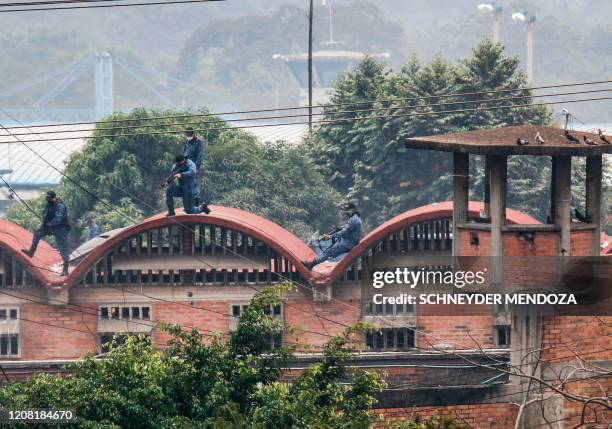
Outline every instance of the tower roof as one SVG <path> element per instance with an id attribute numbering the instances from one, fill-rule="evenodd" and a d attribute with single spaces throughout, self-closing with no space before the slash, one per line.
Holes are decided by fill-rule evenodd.
<path id="1" fill-rule="evenodd" d="M 575 137 L 580 142 L 571 142 L 565 135 L 564 129 L 543 126 L 527 125 L 505 127 L 420 137 L 413 137 L 405 139 L 405 147 L 411 148 L 483 155 L 530 155 L 553 156 L 588 156 L 604 154 L 612 154 L 612 144 L 606 144 L 594 133 L 570 130 L 571 136 Z M 528 140 L 528 144 L 522 145 L 517 144 L 518 139 Z M 536 137 L 538 132 L 544 143 L 538 143 Z M 589 139 L 596 145 L 590 145 L 585 142 L 584 137 Z M 612 141 L 612 136 L 606 136 L 608 141 Z"/>

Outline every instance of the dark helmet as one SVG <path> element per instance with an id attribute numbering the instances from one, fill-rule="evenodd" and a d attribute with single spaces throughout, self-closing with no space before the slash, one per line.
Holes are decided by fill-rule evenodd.
<path id="1" fill-rule="evenodd" d="M 174 162 L 177 164 L 179 164 L 185 161 L 186 157 L 182 154 L 177 154 L 174 159 Z"/>
<path id="2" fill-rule="evenodd" d="M 347 203 L 342 206 L 342 209 L 346 211 L 352 209 L 356 210 L 357 208 L 355 204 L 353 203 Z"/>
<path id="3" fill-rule="evenodd" d="M 192 127 L 186 127 L 185 130 L 185 135 L 188 137 L 192 137 L 195 133 L 194 128 Z"/>
<path id="4" fill-rule="evenodd" d="M 45 198 L 48 202 L 49 201 L 57 197 L 56 193 L 53 191 L 47 191 L 46 194 Z"/>

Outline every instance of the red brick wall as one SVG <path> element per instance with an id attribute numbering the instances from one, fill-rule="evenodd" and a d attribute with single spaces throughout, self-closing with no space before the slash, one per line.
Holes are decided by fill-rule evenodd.
<path id="1" fill-rule="evenodd" d="M 568 362 L 576 360 L 573 352 L 579 353 L 584 360 L 597 360 L 612 359 L 612 352 L 609 339 L 612 334 L 612 316 L 603 316 L 599 317 L 589 316 L 556 316 L 543 316 L 543 344 L 542 359 L 558 362 Z"/>
<path id="2" fill-rule="evenodd" d="M 570 242 L 571 254 L 573 256 L 579 256 L 592 255 L 593 241 L 593 230 L 585 230 L 581 231 L 572 231 L 571 236 Z"/>
<path id="3" fill-rule="evenodd" d="M 82 304 L 91 307 L 92 312 L 81 307 L 76 308 L 79 312 L 71 310 L 69 306 L 51 306 L 35 304 L 25 304 L 20 306 L 21 328 L 21 358 L 25 360 L 73 358 L 81 357 L 89 352 L 97 353 L 98 347 L 96 331 L 97 317 L 95 313 L 97 306 L 89 304 Z M 34 322 L 46 323 L 54 326 L 48 326 Z M 78 330 L 83 332 L 77 332 L 72 329 Z"/>
<path id="4" fill-rule="evenodd" d="M 558 241 L 559 233 L 554 231 L 536 231 L 534 243 L 529 243 L 524 240 L 520 240 L 517 231 L 504 231 L 503 236 L 504 255 L 509 256 L 556 256 L 558 249 Z M 464 256 L 477 256 L 475 255 L 487 256 L 491 254 L 491 240 L 489 231 L 475 229 L 471 230 L 461 229 L 460 236 L 462 241 L 461 248 L 461 254 Z M 592 253 L 593 230 L 577 230 L 571 232 L 571 254 L 578 256 L 588 255 Z M 479 241 L 479 245 L 470 245 L 470 233 L 475 233 L 478 237 Z"/>
<path id="5" fill-rule="evenodd" d="M 374 425 L 375 428 L 386 428 L 391 423 L 395 421 L 413 418 L 418 415 L 422 418 L 427 418 L 439 412 L 447 413 L 452 412 L 458 420 L 468 424 L 475 429 L 513 429 L 518 410 L 518 407 L 505 403 L 498 404 L 475 404 L 440 407 L 414 407 L 383 409 L 374 410 L 383 415 L 384 421 Z"/>
<path id="6" fill-rule="evenodd" d="M 187 303 L 178 304 L 170 303 L 155 303 L 153 306 L 153 318 L 155 322 L 164 322 L 174 324 L 178 324 L 186 328 L 194 327 L 199 329 L 205 334 L 211 334 L 211 331 L 227 333 L 229 329 L 229 301 L 194 301 L 192 308 L 186 306 Z M 170 337 L 166 332 L 155 331 L 153 335 L 153 342 L 158 345 L 165 345 Z"/>
<path id="7" fill-rule="evenodd" d="M 417 309 L 417 324 L 421 331 L 417 335 L 417 346 L 426 349 L 433 347 L 440 348 L 452 346 L 457 348 L 470 349 L 495 347 L 493 335 L 493 318 L 491 306 L 431 306 L 419 305 Z M 464 311 L 457 309 L 456 313 L 450 312 L 458 307 L 481 307 L 477 310 L 465 311 L 465 315 L 461 315 Z M 431 315 L 432 311 L 436 311 L 435 307 L 439 308 L 437 315 Z M 423 316 L 424 312 L 431 313 Z"/>

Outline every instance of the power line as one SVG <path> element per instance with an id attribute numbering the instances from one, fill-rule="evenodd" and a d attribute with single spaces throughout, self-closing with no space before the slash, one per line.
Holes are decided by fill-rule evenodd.
<path id="1" fill-rule="evenodd" d="M 41 157 L 44 161 L 55 169 L 61 174 L 75 184 L 98 200 L 102 201 L 101 199 L 79 184 L 73 179 L 66 175 L 51 164 L 45 159 Z M 291 283 L 292 283 L 310 290 L 314 293 L 318 293 L 314 289 L 293 280 L 289 278 L 279 275 L 280 278 L 284 278 Z M 250 260 L 248 258 L 235 252 L 231 249 L 221 246 L 230 252 L 235 254 L 240 257 L 246 260 Z M 111 208 L 125 218 L 130 220 L 131 222 L 136 223 L 136 222 L 115 209 L 111 205 Z M 356 309 L 360 309 L 358 307 L 354 306 L 337 299 L 331 298 L 343 304 Z M 325 320 L 338 324 L 342 325 L 348 328 L 349 326 L 333 320 L 325 318 Z M 322 316 L 315 312 L 316 313 L 309 313 L 318 317 L 321 321 Z M 24 143 L 24 146 L 28 147 L 32 151 L 40 157 L 37 152 L 30 148 Z M 202 261 L 203 263 L 212 268 L 210 264 L 203 260 Z M 182 225 L 179 221 L 174 220 L 175 223 Z M 416 332 L 417 332 L 417 328 L 411 328 Z M 188 226 L 184 226 L 187 228 L 191 230 Z M 422 333 L 423 336 L 428 334 Z M 110 204 L 104 203 L 108 206 Z M 393 321 L 391 324 L 394 325 Z M 8 129 L 7 131 L 11 133 Z M 256 290 L 258 289 L 252 288 Z"/>
<path id="2" fill-rule="evenodd" d="M 593 98 L 572 100 L 564 100 L 548 102 L 520 104 L 462 109 L 441 111 L 421 112 L 406 114 L 399 114 L 338 119 L 317 121 L 317 125 L 334 125 L 353 122 L 376 119 L 405 118 L 425 116 L 463 113 L 474 112 L 481 112 L 504 109 L 524 108 L 549 105 L 566 104 L 608 100 L 612 99 L 612 97 Z M 247 126 L 231 126 L 207 128 L 200 128 L 194 129 L 194 132 L 204 132 L 271 127 L 298 125 L 307 125 L 307 122 L 291 122 L 287 123 L 267 124 L 258 124 Z M 110 138 L 136 136 L 165 135 L 170 134 L 183 134 L 184 130 L 179 131 L 165 131 L 142 133 L 133 133 L 102 135 L 95 136 L 92 138 Z M 67 137 L 63 138 L 33 139 L 25 141 L 28 143 L 55 141 L 78 140 L 83 140 L 83 137 Z M 16 142 L 0 142 L 0 144 L 10 144 Z M 8 131 L 7 127 L 2 127 Z M 18 141 L 23 143 L 23 139 Z"/>
<path id="3" fill-rule="evenodd" d="M 111 3 L 121 1 L 130 1 L 128 0 L 45 0 L 43 1 L 24 2 L 6 3 L 0 3 L 0 8 L 10 7 L 33 6 L 44 5 L 61 4 L 65 4 L 96 3 L 102 2 L 107 3 Z"/>
<path id="4" fill-rule="evenodd" d="M 602 89 L 538 95 L 528 96 L 518 96 L 489 99 L 483 99 L 414 105 L 398 106 L 390 106 L 374 108 L 326 112 L 312 113 L 312 116 L 318 116 L 350 114 L 374 112 L 392 110 L 429 108 L 440 106 L 488 103 L 502 101 L 522 100 L 530 98 L 555 97 L 569 95 L 576 95 L 593 93 L 608 92 L 612 91 L 612 88 Z M 60 134 L 96 131 L 116 131 L 128 129 L 155 128 L 164 128 L 176 126 L 214 124 L 221 120 L 215 119 L 216 120 L 192 122 L 194 121 L 141 125 L 133 125 L 117 127 L 100 127 L 84 129 L 75 129 L 51 131 L 45 131 L 44 134 Z M 224 119 L 223 122 L 243 122 L 292 118 L 309 117 L 310 113 L 298 114 L 278 116 L 271 116 L 235 119 Z M 33 133 L 12 133 L 13 136 L 26 136 L 34 134 Z M 22 127 L 10 127 L 13 129 Z M 202 115 L 195 115 L 196 118 Z"/>
<path id="5" fill-rule="evenodd" d="M 113 124 L 118 123 L 144 121 L 142 120 L 174 119 L 198 117 L 221 116 L 257 113 L 265 113 L 281 111 L 303 110 L 309 107 L 324 109 L 328 109 L 332 107 L 351 106 L 357 106 L 367 104 L 391 102 L 404 101 L 414 101 L 444 98 L 517 92 L 578 86 L 597 85 L 607 83 L 612 83 L 612 80 L 604 80 L 602 81 L 593 81 L 531 87 L 502 89 L 494 90 L 443 94 L 426 96 L 412 97 L 398 97 L 339 103 L 332 104 L 292 107 L 258 109 L 226 112 L 215 112 L 203 114 L 187 114 L 138 118 L 120 119 L 109 119 L 100 121 L 86 122 L 77 122 L 46 124 L 40 124 L 28 126 L 21 126 L 11 127 L 12 129 L 25 128 L 32 128 L 53 127 L 90 124 L 95 125 L 108 123 Z M 522 98 L 534 97 L 531 94 L 525 94 Z"/>
<path id="6" fill-rule="evenodd" d="M 2 9 L 1 8 L 0 13 L 19 12 L 46 11 L 69 10 L 83 9 L 104 8 L 124 7 L 141 6 L 164 5 L 179 4 L 198 3 L 221 2 L 227 0 L 171 0 L 167 1 L 158 1 L 138 3 L 105 4 L 99 4 L 83 6 L 52 7 L 32 8 Z M 83 0 L 79 0 L 77 3 L 83 2 Z"/>

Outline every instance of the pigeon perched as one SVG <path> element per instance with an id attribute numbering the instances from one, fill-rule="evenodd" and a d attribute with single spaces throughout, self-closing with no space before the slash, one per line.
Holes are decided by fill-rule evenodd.
<path id="1" fill-rule="evenodd" d="M 587 137 L 588 136 L 583 135 L 584 142 L 588 145 L 597 145 L 594 141 Z"/>
<path id="2" fill-rule="evenodd" d="M 564 133 L 567 140 L 572 143 L 580 143 L 580 141 L 567 130 L 566 129 Z"/>
<path id="3" fill-rule="evenodd" d="M 520 146 L 529 144 L 529 141 L 525 139 L 519 137 L 516 142 L 518 146 L 519 145 Z"/>
<path id="4" fill-rule="evenodd" d="M 598 129 L 598 134 L 600 139 L 606 144 L 611 144 L 611 143 L 606 137 L 603 133 L 601 129 Z"/>
<path id="5" fill-rule="evenodd" d="M 590 221 L 587 216 L 583 215 L 578 209 L 575 209 L 574 212 L 575 217 L 579 222 L 586 223 L 590 223 Z"/>
<path id="6" fill-rule="evenodd" d="M 539 131 L 538 131 L 535 136 L 535 139 L 536 143 L 540 144 L 544 144 L 545 142 L 545 141 L 542 137 Z"/>

